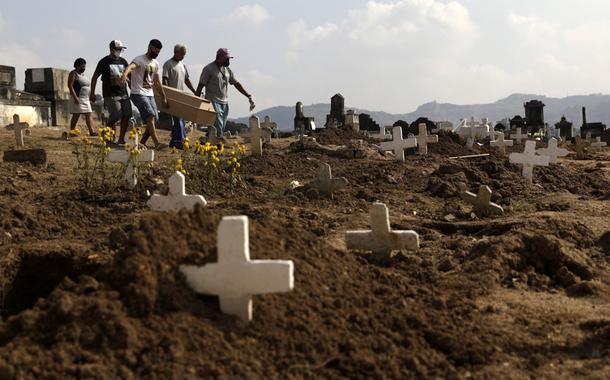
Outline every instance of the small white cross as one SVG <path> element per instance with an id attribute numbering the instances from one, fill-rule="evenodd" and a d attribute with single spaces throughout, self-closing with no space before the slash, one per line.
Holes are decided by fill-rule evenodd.
<path id="1" fill-rule="evenodd" d="M 386 254 L 394 250 L 399 250 L 403 249 L 410 250 L 415 250 L 419 248 L 419 237 L 417 233 L 411 230 L 399 231 L 393 231 L 390 225 L 388 208 L 385 204 L 376 202 L 371 206 L 369 214 L 371 230 L 346 231 L 346 244 L 348 249 L 370 251 L 374 253 Z"/>
<path id="2" fill-rule="evenodd" d="M 181 265 L 180 270 L 185 276 L 188 284 L 197 293 L 219 296 L 220 308 L 223 313 L 233 315 L 245 321 L 252 320 L 252 295 L 282 292 L 288 292 L 294 288 L 294 265 L 292 261 L 286 260 L 250 260 L 248 218 L 244 216 L 222 217 L 217 234 L 217 243 L 218 261 L 201 267 L 189 265 Z"/>
<path id="3" fill-rule="evenodd" d="M 404 149 L 416 147 L 417 145 L 417 140 L 413 137 L 403 139 L 402 128 L 399 126 L 395 126 L 393 129 L 393 141 L 383 142 L 380 145 L 380 151 L 393 151 L 395 156 L 396 160 L 401 161 L 405 161 Z"/>
<path id="4" fill-rule="evenodd" d="M 516 140 L 517 144 L 519 144 L 520 145 L 522 140 L 527 140 L 529 137 L 528 133 L 522 134 L 522 130 L 520 127 L 516 129 L 516 133 L 515 134 L 511 134 L 510 137 L 511 139 Z"/>
<path id="5" fill-rule="evenodd" d="M 16 147 L 23 147 L 24 145 L 24 133 L 23 131 L 28 129 L 29 128 L 29 124 L 24 122 L 20 122 L 20 118 L 18 114 L 14 114 L 13 117 L 13 124 L 7 126 L 8 128 L 12 128 L 14 131 L 15 138 L 16 142 Z"/>
<path id="6" fill-rule="evenodd" d="M 342 177 L 333 177 L 330 165 L 326 163 L 322 163 L 319 169 L 318 178 L 309 185 L 316 188 L 317 188 L 320 194 L 328 197 L 332 198 L 335 191 L 347 186 L 349 182 L 346 178 Z"/>
<path id="7" fill-rule="evenodd" d="M 549 156 L 549 163 L 554 165 L 557 161 L 557 157 L 566 157 L 570 152 L 566 149 L 558 147 L 558 140 L 555 138 L 551 138 L 548 142 L 547 148 L 541 148 L 536 150 L 536 153 L 543 156 Z"/>
<path id="8" fill-rule="evenodd" d="M 249 120 L 250 127 L 251 149 L 253 157 L 262 158 L 262 146 L 263 132 L 260 126 L 259 118 L 253 114 Z"/>
<path id="9" fill-rule="evenodd" d="M 491 198 L 492 190 L 487 186 L 481 185 L 477 194 L 471 193 L 473 192 L 466 191 L 461 194 L 463 199 L 467 202 L 473 205 L 473 212 L 479 217 L 483 217 L 488 215 L 492 215 L 501 214 L 504 212 L 503 208 L 499 205 L 491 202 Z"/>
<path id="10" fill-rule="evenodd" d="M 601 141 L 601 137 L 596 137 L 595 142 L 590 143 L 590 147 L 595 150 L 600 149 L 607 146 L 607 143 Z"/>
<path id="11" fill-rule="evenodd" d="M 144 150 L 140 150 L 136 157 L 132 159 L 130 152 L 123 150 L 117 150 L 109 152 L 108 159 L 113 162 L 120 162 L 126 164 L 125 176 L 124 177 L 127 182 L 130 189 L 134 189 L 138 182 L 137 173 L 137 168 L 134 164 L 134 162 L 150 162 L 154 161 L 154 151 L 145 149 Z M 133 141 L 128 139 L 128 143 L 132 145 L 135 149 L 140 149 L 139 140 L 139 135 L 136 131 Z"/>
<path id="12" fill-rule="evenodd" d="M 169 191 L 167 196 L 154 193 L 147 203 L 151 209 L 158 211 L 177 211 L 183 208 L 189 210 L 193 210 L 196 204 L 207 205 L 207 203 L 204 197 L 200 195 L 187 195 L 185 188 L 185 177 L 181 172 L 177 171 L 169 178 Z"/>
<path id="13" fill-rule="evenodd" d="M 418 153 L 421 155 L 427 155 L 427 145 L 430 143 L 438 143 L 438 135 L 427 135 L 427 125 L 424 123 L 420 123 L 418 127 L 419 127 L 419 134 L 415 138 L 417 142 L 418 146 Z"/>
<path id="14" fill-rule="evenodd" d="M 386 133 L 386 128 L 388 127 L 380 126 L 380 129 L 378 133 L 371 133 L 371 137 L 376 139 L 385 140 L 390 137 L 391 137 L 391 135 Z"/>
<path id="15" fill-rule="evenodd" d="M 590 144 L 592 141 L 592 136 L 591 132 L 587 132 L 585 138 L 586 142 Z"/>
<path id="16" fill-rule="evenodd" d="M 506 150 L 506 146 L 513 146 L 513 140 L 505 140 L 504 137 L 504 133 L 502 132 L 497 132 L 497 138 L 496 140 L 490 141 L 490 146 L 493 147 L 497 147 L 499 152 L 503 155 L 504 155 Z"/>
<path id="17" fill-rule="evenodd" d="M 550 160 L 549 156 L 540 156 L 536 155 L 535 149 L 536 141 L 527 140 L 525 144 L 525 148 L 523 153 L 511 153 L 509 156 L 509 161 L 512 163 L 521 164 L 523 165 L 522 174 L 531 184 L 533 180 L 533 168 L 536 166 L 548 166 Z"/>
<path id="18" fill-rule="evenodd" d="M 263 131 L 263 136 L 264 142 L 269 143 L 271 142 L 271 139 L 277 127 L 277 123 L 271 121 L 269 116 L 265 116 L 264 121 L 261 127 Z"/>

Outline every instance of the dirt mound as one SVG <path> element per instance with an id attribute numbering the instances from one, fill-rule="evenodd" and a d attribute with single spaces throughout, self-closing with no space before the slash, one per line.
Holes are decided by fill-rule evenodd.
<path id="1" fill-rule="evenodd" d="M 318 143 L 325 145 L 344 145 L 348 144 L 352 140 L 367 140 L 367 137 L 362 132 L 357 132 L 350 128 L 324 128 L 315 130 L 312 135 Z"/>

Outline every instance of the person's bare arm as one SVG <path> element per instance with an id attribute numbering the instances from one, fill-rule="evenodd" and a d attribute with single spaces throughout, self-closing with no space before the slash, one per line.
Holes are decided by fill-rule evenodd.
<path id="1" fill-rule="evenodd" d="M 129 64 L 125 70 L 120 80 L 122 85 L 126 85 L 128 81 L 128 77 L 133 70 L 138 67 L 137 64 L 136 64 L 132 62 L 132 63 Z"/>
<path id="2" fill-rule="evenodd" d="M 251 96 L 244 88 L 240 82 L 236 82 L 234 85 L 237 90 L 241 93 L 248 98 L 251 98 Z"/>
<path id="3" fill-rule="evenodd" d="M 164 88 L 159 74 L 157 73 L 156 73 L 153 78 L 154 85 L 156 85 L 159 92 L 161 94 L 164 107 L 169 108 L 169 104 L 167 100 Z"/>
<path id="4" fill-rule="evenodd" d="M 197 91 L 196 90 L 193 86 L 190 80 L 190 78 L 186 78 L 185 81 L 186 86 L 193 92 L 193 94 L 197 95 Z"/>
<path id="5" fill-rule="evenodd" d="M 75 103 L 78 104 L 79 102 L 78 96 L 75 91 L 73 87 L 76 78 L 76 74 L 73 70 L 72 72 L 70 72 L 68 79 L 68 87 L 71 95 Z"/>
<path id="6" fill-rule="evenodd" d="M 162 84 L 166 86 L 169 86 L 169 78 L 165 76 L 163 76 L 162 79 Z"/>
<path id="7" fill-rule="evenodd" d="M 95 92 L 98 78 L 102 74 L 97 71 L 95 71 L 91 80 L 91 85 L 90 100 L 91 102 L 95 102 L 96 101 L 96 97 Z"/>
<path id="8" fill-rule="evenodd" d="M 201 95 L 202 90 L 204 86 L 202 83 L 199 83 L 195 93 L 196 96 L 200 97 Z"/>

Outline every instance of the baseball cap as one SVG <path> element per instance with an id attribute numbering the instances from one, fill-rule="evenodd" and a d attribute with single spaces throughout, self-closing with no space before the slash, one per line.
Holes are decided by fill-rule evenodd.
<path id="1" fill-rule="evenodd" d="M 231 56 L 229 50 L 226 48 L 219 48 L 217 51 L 216 55 L 219 56 L 224 57 L 233 58 L 235 57 Z"/>
<path id="2" fill-rule="evenodd" d="M 112 40 L 109 45 L 110 49 L 125 49 L 127 48 L 123 45 L 122 41 L 118 40 Z"/>

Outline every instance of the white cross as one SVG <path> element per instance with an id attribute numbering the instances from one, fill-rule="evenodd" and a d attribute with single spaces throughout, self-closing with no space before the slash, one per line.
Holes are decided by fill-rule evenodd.
<path id="1" fill-rule="evenodd" d="M 332 198 L 333 196 L 333 192 L 337 190 L 347 186 L 349 183 L 347 179 L 343 177 L 335 178 L 333 177 L 330 165 L 326 163 L 322 163 L 319 169 L 318 176 L 316 180 L 312 182 L 310 186 L 317 188 L 320 194 Z"/>
<path id="2" fill-rule="evenodd" d="M 265 116 L 264 121 L 261 128 L 263 129 L 263 136 L 264 142 L 269 143 L 271 142 L 271 139 L 274 133 L 274 131 L 277 127 L 277 123 L 271 121 L 269 116 Z"/>
<path id="3" fill-rule="evenodd" d="M 123 150 L 117 150 L 109 152 L 108 157 L 111 162 L 120 162 L 126 164 L 125 176 L 124 177 L 127 182 L 130 189 L 134 189 L 138 182 L 137 175 L 137 168 L 134 164 L 134 162 L 150 162 L 154 161 L 154 151 L 145 149 L 140 151 L 132 160 L 130 152 Z M 139 134 L 136 132 L 133 140 L 128 140 L 128 143 L 132 144 L 134 149 L 140 149 L 139 140 Z"/>
<path id="4" fill-rule="evenodd" d="M 568 155 L 569 151 L 563 148 L 558 148 L 558 140 L 555 138 L 551 138 L 548 142 L 547 148 L 541 148 L 536 150 L 536 153 L 543 156 L 549 156 L 549 163 L 554 165 L 557 161 L 557 157 L 564 157 Z"/>
<path id="5" fill-rule="evenodd" d="M 385 151 L 393 151 L 395 156 L 396 160 L 405 162 L 404 149 L 416 147 L 417 145 L 417 140 L 413 137 L 408 138 L 403 140 L 402 128 L 399 126 L 395 126 L 393 129 L 393 141 L 383 142 L 380 145 L 380 150 Z"/>
<path id="6" fill-rule="evenodd" d="M 419 123 L 419 133 L 417 137 L 415 137 L 418 145 L 418 153 L 421 155 L 427 155 L 427 145 L 430 143 L 438 143 L 438 135 L 427 135 L 427 127 L 425 123 Z"/>
<path id="7" fill-rule="evenodd" d="M 6 126 L 9 128 L 13 128 L 16 142 L 16 147 L 23 147 L 24 145 L 24 137 L 23 139 L 24 134 L 23 131 L 28 129 L 29 128 L 29 124 L 24 122 L 20 122 L 20 118 L 18 114 L 14 114 L 13 117 L 13 124 Z"/>
<path id="8" fill-rule="evenodd" d="M 371 251 L 374 253 L 386 254 L 394 250 L 399 250 L 404 249 L 411 250 L 415 250 L 419 248 L 419 237 L 417 233 L 411 230 L 399 231 L 393 231 L 390 225 L 388 208 L 385 204 L 376 202 L 371 206 L 369 214 L 371 230 L 346 231 L 346 244 L 348 249 L 353 250 L 360 250 Z"/>
<path id="9" fill-rule="evenodd" d="M 592 136 L 591 132 L 587 132 L 585 138 L 586 142 L 590 144 L 592 141 Z"/>
<path id="10" fill-rule="evenodd" d="M 253 114 L 249 120 L 250 128 L 251 148 L 253 157 L 262 158 L 262 145 L 263 133 L 260 126 L 259 118 Z"/>
<path id="11" fill-rule="evenodd" d="M 608 145 L 607 144 L 607 143 L 601 141 L 601 137 L 596 137 L 595 142 L 590 143 L 590 147 L 593 149 L 600 149 Z"/>
<path id="12" fill-rule="evenodd" d="M 516 133 L 515 134 L 511 134 L 510 137 L 511 139 L 516 140 L 517 144 L 519 144 L 520 145 L 522 140 L 526 140 L 529 137 L 527 132 L 524 134 L 522 134 L 522 130 L 520 127 L 516 129 Z"/>
<path id="13" fill-rule="evenodd" d="M 294 266 L 292 261 L 286 260 L 251 260 L 249 250 L 249 239 L 248 218 L 244 216 L 222 217 L 218 230 L 217 239 L 218 261 L 201 267 L 189 265 L 181 265 L 180 270 L 185 276 L 188 284 L 195 292 L 210 295 L 218 295 L 221 311 L 226 314 L 234 315 L 243 320 L 248 321 L 252 319 L 252 295 L 282 292 L 288 292 L 294 288 Z"/>
<path id="14" fill-rule="evenodd" d="M 207 205 L 207 203 L 204 197 L 200 195 L 187 195 L 185 189 L 185 177 L 181 172 L 177 171 L 169 178 L 169 191 L 167 196 L 154 193 L 147 203 L 151 209 L 158 211 L 177 211 L 183 208 L 189 210 L 193 210 L 196 204 Z"/>
<path id="15" fill-rule="evenodd" d="M 467 202 L 473 205 L 473 212 L 479 217 L 483 217 L 489 215 L 501 214 L 504 212 L 503 208 L 499 205 L 495 203 L 491 202 L 491 198 L 492 190 L 487 186 L 481 185 L 477 194 L 471 193 L 473 192 L 466 191 L 461 194 L 463 199 Z"/>
<path id="16" fill-rule="evenodd" d="M 371 137 L 376 139 L 385 140 L 389 137 L 391 137 L 391 135 L 386 133 L 386 128 L 388 127 L 380 126 L 380 129 L 378 133 L 373 133 L 372 132 Z"/>
<path id="17" fill-rule="evenodd" d="M 523 153 L 511 153 L 509 156 L 509 161 L 512 163 L 521 164 L 523 165 L 522 174 L 531 184 L 533 180 L 533 168 L 536 166 L 548 166 L 550 160 L 549 156 L 540 156 L 536 155 L 535 149 L 536 141 L 527 140 L 525 144 L 525 148 Z"/>
<path id="18" fill-rule="evenodd" d="M 513 140 L 505 140 L 504 137 L 504 133 L 502 132 L 497 132 L 497 139 L 492 141 L 490 141 L 490 146 L 493 147 L 497 147 L 499 151 L 502 155 L 504 155 L 506 150 L 505 146 L 513 146 Z"/>

